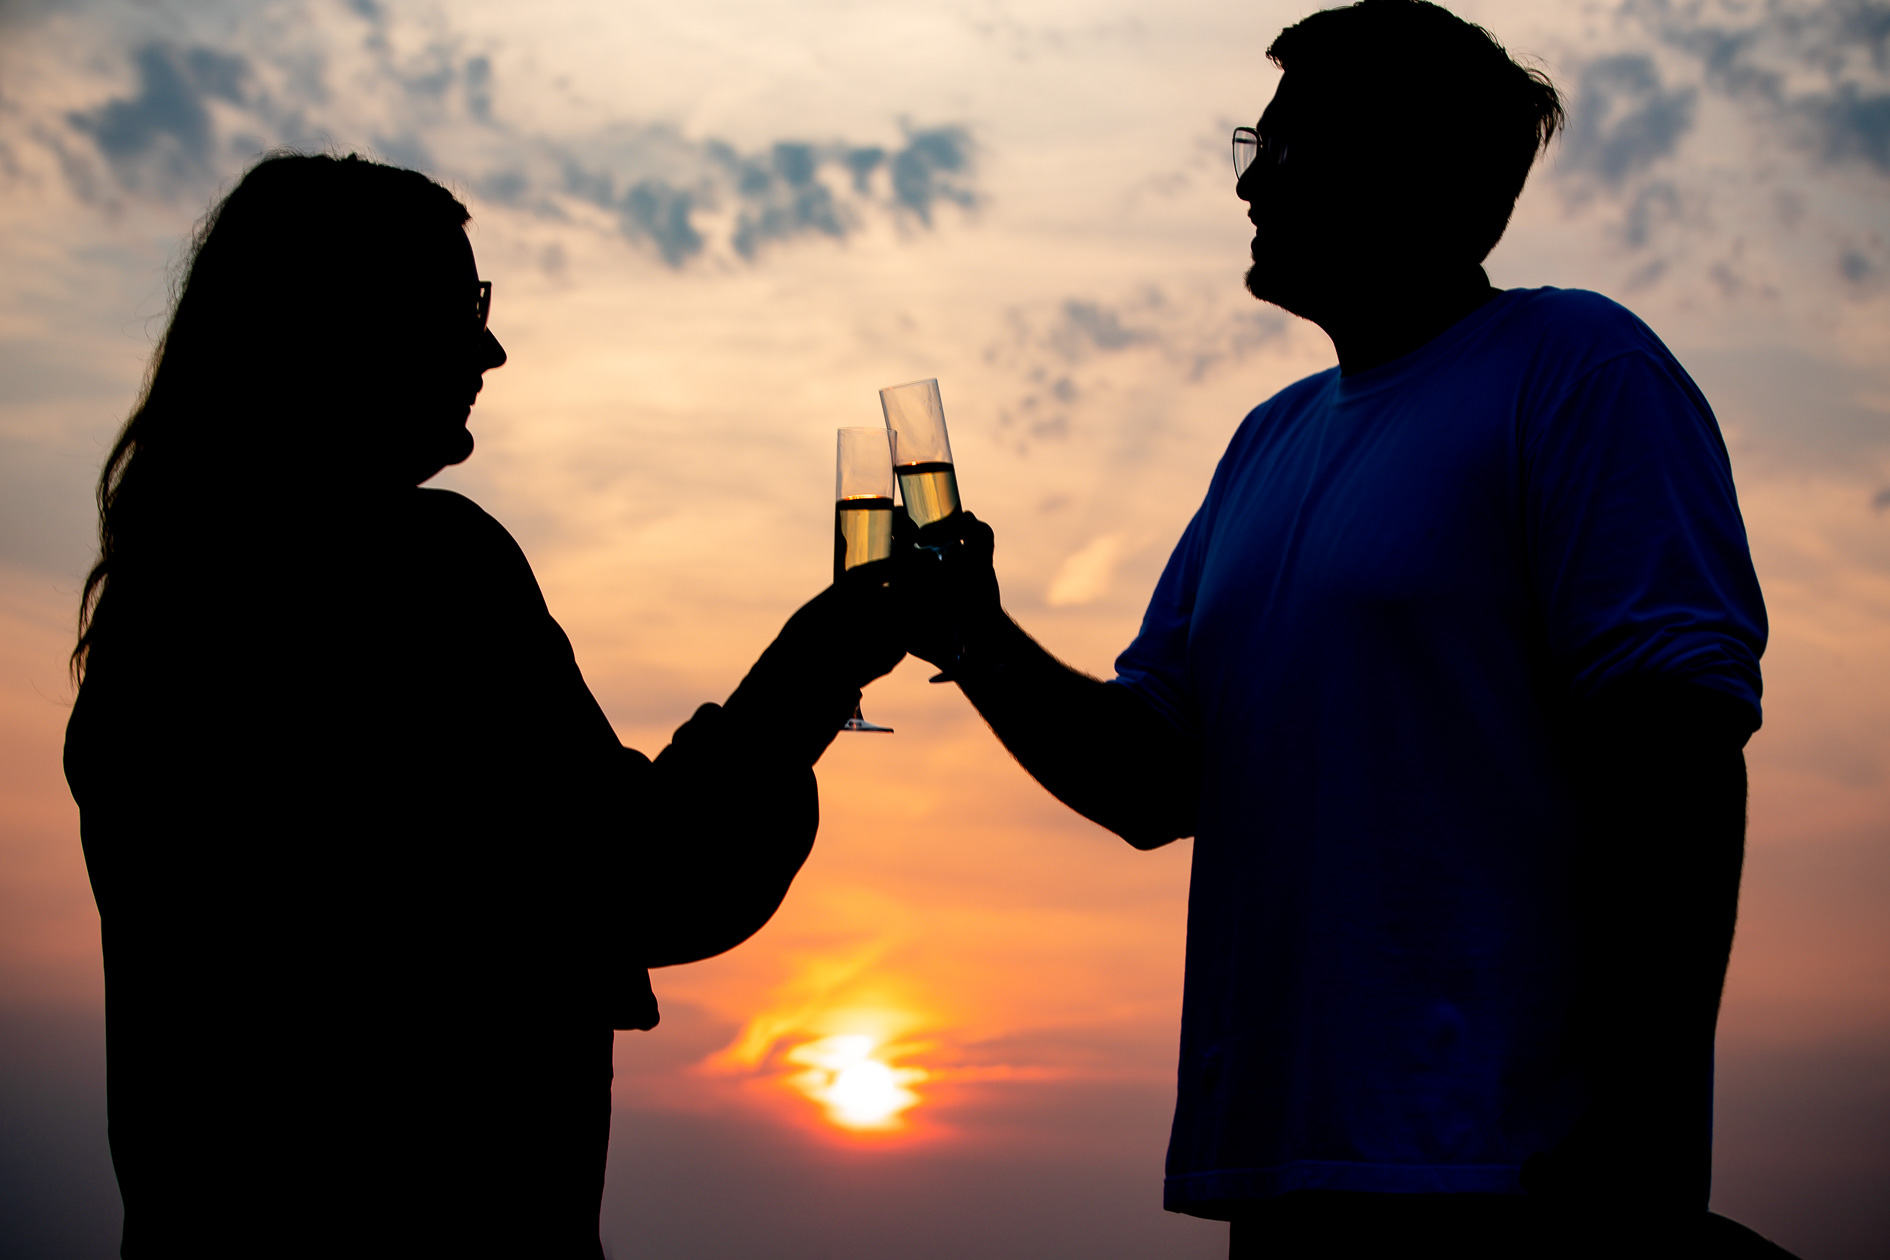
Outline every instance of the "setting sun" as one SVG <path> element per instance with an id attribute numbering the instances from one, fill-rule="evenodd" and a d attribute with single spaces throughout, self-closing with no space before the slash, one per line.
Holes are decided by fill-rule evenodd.
<path id="1" fill-rule="evenodd" d="M 833 1035 L 797 1047 L 786 1054 L 788 1061 L 805 1066 L 809 1069 L 790 1078 L 789 1083 L 825 1108 L 828 1120 L 841 1127 L 854 1130 L 881 1130 L 900 1127 L 901 1113 L 921 1101 L 918 1095 L 906 1086 L 925 1080 L 928 1074 L 920 1068 L 894 1067 L 872 1056 L 881 1048 L 873 1037 L 860 1034 Z"/>

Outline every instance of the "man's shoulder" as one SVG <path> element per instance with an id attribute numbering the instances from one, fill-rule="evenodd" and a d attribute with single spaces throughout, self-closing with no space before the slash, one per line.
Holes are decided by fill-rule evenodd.
<path id="1" fill-rule="evenodd" d="M 1671 360 L 1671 353 L 1649 327 L 1629 309 L 1605 295 L 1587 290 L 1546 287 L 1506 291 L 1500 300 L 1505 304 L 1493 332 L 1503 341 L 1527 343 L 1536 367 L 1578 373 L 1624 354 L 1644 353 Z"/>
<path id="2" fill-rule="evenodd" d="M 1215 496 L 1220 485 L 1261 451 L 1297 430 L 1329 400 L 1340 370 L 1335 366 L 1287 385 L 1250 410 L 1238 425 L 1224 450 L 1209 489 L 1210 500 Z"/>
<path id="3" fill-rule="evenodd" d="M 1264 421 L 1268 416 L 1292 413 L 1317 404 L 1326 397 L 1339 374 L 1339 368 L 1334 366 L 1302 378 L 1282 388 L 1250 410 L 1243 422 L 1244 428 Z"/>

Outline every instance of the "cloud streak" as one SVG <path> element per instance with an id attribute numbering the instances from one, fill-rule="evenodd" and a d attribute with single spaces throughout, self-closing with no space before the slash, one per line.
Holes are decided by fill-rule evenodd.
<path id="1" fill-rule="evenodd" d="M 671 269 L 712 257 L 750 265 L 775 248 L 806 241 L 842 242 L 877 222 L 907 234 L 935 229 L 944 208 L 972 211 L 985 199 L 977 184 L 977 145 L 965 124 L 898 122 L 892 143 L 782 136 L 748 149 L 715 136 L 692 137 L 673 127 L 605 117 L 559 134 L 517 125 L 505 112 L 506 83 L 494 58 L 436 30 L 414 54 L 398 55 L 394 19 L 378 5 L 359 3 L 352 8 L 369 35 L 356 46 L 325 26 L 327 46 L 286 54 L 238 21 L 236 34 L 219 42 L 149 39 L 127 50 L 126 84 L 94 103 L 45 120 L 37 134 L 57 155 L 73 190 L 86 200 L 209 198 L 268 147 L 369 149 L 380 157 L 456 182 L 486 201 L 565 224 L 602 221 Z M 370 74 L 350 73 L 349 58 L 368 58 Z M 364 95 L 343 89 L 360 78 L 375 86 Z M 299 11 L 291 4 L 265 7 L 271 13 Z"/>
<path id="2" fill-rule="evenodd" d="M 559 194 L 612 213 L 624 238 L 651 246 L 668 266 L 679 267 L 708 251 L 716 233 L 734 255 L 750 263 L 769 247 L 802 238 L 846 239 L 877 216 L 930 229 L 938 206 L 974 207 L 979 198 L 970 180 L 975 149 L 965 127 L 906 128 L 905 143 L 897 148 L 781 139 L 759 151 L 746 153 L 719 139 L 693 141 L 670 131 L 653 129 L 606 157 L 562 153 L 561 178 L 554 190 L 519 165 L 483 179 L 478 186 L 495 199 L 559 216 Z"/>
<path id="3" fill-rule="evenodd" d="M 1707 88 L 1746 103 L 1808 144 L 1812 152 L 1829 164 L 1860 164 L 1882 175 L 1890 175 L 1890 4 L 1880 0 L 1842 0 L 1821 4 L 1777 2 L 1761 6 L 1716 3 L 1677 5 L 1671 0 L 1628 0 L 1621 12 L 1668 47 L 1684 53 L 1697 64 Z"/>
<path id="4" fill-rule="evenodd" d="M 1628 54 L 1601 58 L 1588 64 L 1581 73 L 1577 98 L 1566 137 L 1563 169 L 1590 175 L 1615 188 L 1673 153 L 1682 137 L 1693 127 L 1697 93 L 1692 87 L 1668 88 L 1663 84 L 1656 62 L 1646 55 Z"/>
<path id="5" fill-rule="evenodd" d="M 91 110 L 70 112 L 66 119 L 73 129 L 90 137 L 123 186 L 136 191 L 154 178 L 166 190 L 207 176 L 215 169 L 215 127 L 210 110 L 211 102 L 243 103 L 247 61 L 206 47 L 179 49 L 165 42 L 152 42 L 136 50 L 131 59 L 138 84 L 134 95 L 111 99 Z"/>
<path id="6" fill-rule="evenodd" d="M 1035 441 L 1061 441 L 1072 435 L 1072 422 L 1089 396 L 1111 388 L 1113 373 L 1154 374 L 1194 385 L 1284 340 L 1289 319 L 1275 308 L 1255 306 L 1239 290 L 1174 293 L 1153 284 L 1113 303 L 1076 295 L 1047 306 L 1014 308 L 1010 313 L 1007 335 L 986 347 L 985 362 L 1019 381 L 1014 402 L 999 411 L 998 427 L 1023 452 Z"/>
<path id="7" fill-rule="evenodd" d="M 1641 290 L 1663 281 L 1715 291 L 1721 300 L 1775 303 L 1817 269 L 1848 299 L 1867 299 L 1884 292 L 1890 264 L 1880 212 L 1890 172 L 1890 0 L 1776 0 L 1759 6 L 1729 0 L 1625 0 L 1615 7 L 1619 44 L 1575 56 L 1569 124 L 1553 175 L 1567 211 L 1606 208 L 1608 233 L 1625 252 L 1627 289 Z M 1800 189 L 1808 181 L 1846 183 L 1863 194 L 1854 198 L 1822 198 L 1810 215 Z M 1740 133 L 1737 149 L 1725 148 L 1730 126 Z"/>

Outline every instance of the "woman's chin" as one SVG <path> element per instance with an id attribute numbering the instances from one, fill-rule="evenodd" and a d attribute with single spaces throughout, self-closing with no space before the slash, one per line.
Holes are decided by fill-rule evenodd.
<path id="1" fill-rule="evenodd" d="M 451 455 L 443 461 L 443 465 L 454 465 L 465 461 L 475 450 L 475 440 L 470 431 L 462 428 L 453 437 L 450 444 Z"/>
<path id="2" fill-rule="evenodd" d="M 422 484 L 446 468 L 463 462 L 474 452 L 475 440 L 469 432 L 463 430 L 411 461 L 408 476 L 412 484 Z"/>

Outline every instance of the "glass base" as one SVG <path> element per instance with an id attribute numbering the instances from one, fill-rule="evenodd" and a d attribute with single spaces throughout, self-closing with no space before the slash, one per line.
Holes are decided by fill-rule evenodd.
<path id="1" fill-rule="evenodd" d="M 893 728 L 882 726 L 871 722 L 864 718 L 860 705 L 856 704 L 854 714 L 839 728 L 843 731 L 854 731 L 876 733 L 893 733 Z"/>

